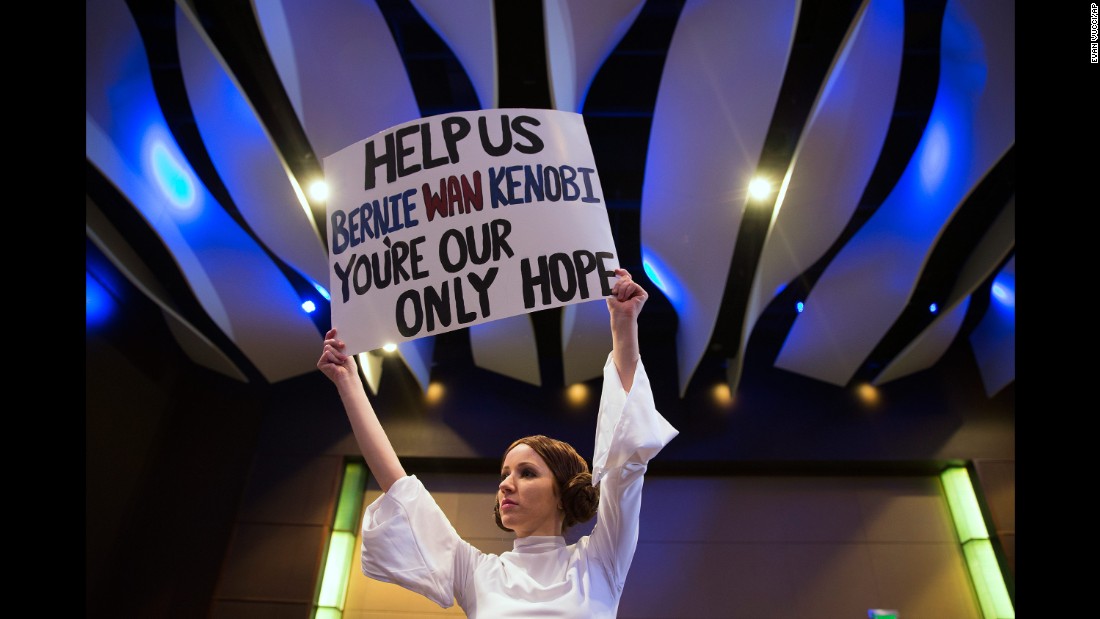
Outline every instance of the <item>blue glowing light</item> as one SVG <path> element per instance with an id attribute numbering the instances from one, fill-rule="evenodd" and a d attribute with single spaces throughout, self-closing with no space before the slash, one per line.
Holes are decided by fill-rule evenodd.
<path id="1" fill-rule="evenodd" d="M 682 298 L 680 287 L 676 279 L 666 271 L 660 260 L 643 249 L 643 268 L 648 278 L 657 288 L 661 290 L 672 305 L 678 309 Z"/>
<path id="2" fill-rule="evenodd" d="M 938 307 L 936 303 L 931 303 L 929 306 L 929 312 L 934 314 L 938 311 Z"/>
<path id="3" fill-rule="evenodd" d="M 159 142 L 153 145 L 151 152 L 152 167 L 158 186 L 171 203 L 180 209 L 188 209 L 195 204 L 197 192 L 194 180 L 189 172 L 168 149 L 164 144 Z"/>
<path id="4" fill-rule="evenodd" d="M 327 289 L 322 286 L 316 282 L 311 282 L 315 289 L 327 300 L 331 301 L 331 297 Z"/>
<path id="5" fill-rule="evenodd" d="M 1015 293 L 1014 276 L 1004 273 L 1000 273 L 995 279 L 991 287 L 991 294 L 999 303 L 1007 308 L 1014 308 L 1015 302 Z"/>
<path id="6" fill-rule="evenodd" d="M 98 327 L 108 323 L 117 310 L 117 305 L 114 299 L 105 287 L 86 270 L 86 328 Z"/>
<path id="7" fill-rule="evenodd" d="M 802 313 L 804 309 L 804 302 L 799 300 L 796 304 L 796 308 L 798 313 Z"/>
<path id="8" fill-rule="evenodd" d="M 643 260 L 643 267 L 645 272 L 650 280 L 659 288 L 663 290 L 663 283 L 660 277 L 649 263 Z"/>
<path id="9" fill-rule="evenodd" d="M 972 129 L 978 121 L 976 104 L 988 80 L 987 53 L 981 34 L 973 20 L 958 3 L 950 3 L 944 18 L 941 43 L 941 71 L 936 100 L 925 131 L 914 157 L 916 162 L 919 188 L 923 195 L 914 195 L 917 204 L 925 204 L 924 211 L 939 211 L 942 217 L 944 210 L 952 208 L 958 203 L 972 179 L 967 179 L 978 145 L 977 132 Z"/>
<path id="10" fill-rule="evenodd" d="M 316 310 L 316 306 L 312 300 L 305 300 L 301 305 L 302 309 L 307 313 L 312 313 Z"/>
<path id="11" fill-rule="evenodd" d="M 934 194 L 943 180 L 950 160 L 951 148 L 950 136 L 942 120 L 929 124 L 919 157 L 919 166 L 921 186 L 927 194 Z"/>

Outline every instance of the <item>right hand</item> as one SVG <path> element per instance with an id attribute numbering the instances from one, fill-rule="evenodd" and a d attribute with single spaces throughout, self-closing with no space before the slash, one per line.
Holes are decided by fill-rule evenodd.
<path id="1" fill-rule="evenodd" d="M 344 342 L 337 338 L 337 331 L 334 327 L 326 333 L 322 353 L 317 363 L 317 367 L 331 380 L 336 383 L 351 377 L 358 378 L 358 370 L 353 356 L 344 353 L 346 346 Z"/>

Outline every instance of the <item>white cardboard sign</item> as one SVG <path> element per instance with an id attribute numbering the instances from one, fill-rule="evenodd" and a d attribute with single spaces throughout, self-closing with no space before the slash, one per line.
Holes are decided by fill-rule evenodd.
<path id="1" fill-rule="evenodd" d="M 581 114 L 544 109 L 491 109 L 426 117 L 385 130 L 323 159 L 330 191 L 327 206 L 332 323 L 352 354 L 524 313 L 608 297 L 619 264 L 601 186 Z"/>

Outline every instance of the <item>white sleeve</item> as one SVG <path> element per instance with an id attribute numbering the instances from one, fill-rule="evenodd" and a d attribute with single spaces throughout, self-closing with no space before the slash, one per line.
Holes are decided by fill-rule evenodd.
<path id="1" fill-rule="evenodd" d="M 361 567 L 364 575 L 377 580 L 396 584 L 425 596 L 443 608 L 453 606 L 455 585 L 454 562 L 455 553 L 466 544 L 459 536 L 431 495 L 414 474 L 398 480 L 365 510 L 362 525 Z"/>
<path id="2" fill-rule="evenodd" d="M 648 463 L 678 432 L 656 409 L 650 383 L 642 362 L 638 361 L 631 390 L 628 394 L 623 388 L 610 353 L 604 367 L 603 388 L 598 416 L 593 465 L 593 485 L 600 484 L 600 497 L 596 524 L 589 540 L 591 557 L 603 565 L 615 590 L 621 593 L 637 543 L 643 479 Z"/>

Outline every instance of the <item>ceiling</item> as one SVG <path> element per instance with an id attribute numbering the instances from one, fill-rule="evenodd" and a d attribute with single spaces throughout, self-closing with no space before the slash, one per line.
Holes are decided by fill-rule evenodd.
<path id="1" fill-rule="evenodd" d="M 331 321 L 330 304 L 314 284 L 329 285 L 325 204 L 305 194 L 328 155 L 394 125 L 431 115 L 491 108 L 556 108 L 584 115 L 620 261 L 652 294 L 640 321 L 643 354 L 660 407 L 677 425 L 701 430 L 692 457 L 722 459 L 735 433 L 742 453 L 761 453 L 762 418 L 797 424 L 808 446 L 875 405 L 909 422 L 955 401 L 1014 415 L 1015 352 L 1014 107 L 1014 10 L 995 0 L 578 1 L 314 0 L 308 3 L 234 0 L 99 0 L 86 3 L 87 284 L 89 309 L 98 289 L 124 304 L 126 294 L 141 294 L 193 363 L 243 383 L 276 385 L 314 373 L 322 336 Z M 433 383 L 444 384 L 471 436 L 495 409 L 525 403 L 556 417 L 565 387 L 598 379 L 610 342 L 603 303 L 581 303 L 408 341 L 392 357 L 375 350 L 363 357 L 364 380 L 377 398 L 410 386 L 423 401 Z M 749 199 L 746 184 L 756 174 L 772 179 L 778 189 L 765 199 Z M 910 455 L 975 455 L 944 451 L 946 429 Z M 318 306 L 311 315 L 300 309 L 306 299 Z"/>

